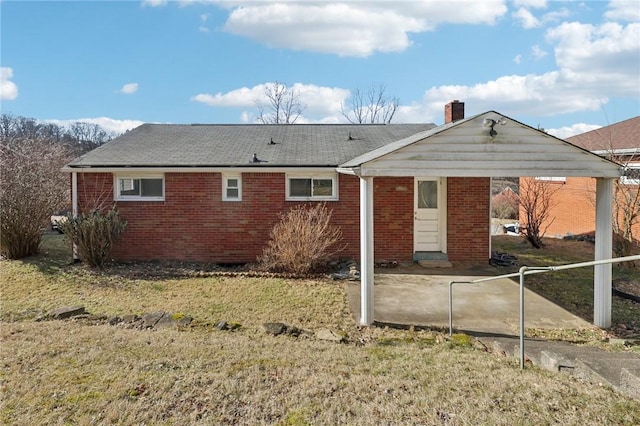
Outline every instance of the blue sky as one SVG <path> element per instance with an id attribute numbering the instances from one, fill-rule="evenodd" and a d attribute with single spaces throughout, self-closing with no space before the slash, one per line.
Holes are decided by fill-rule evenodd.
<path id="1" fill-rule="evenodd" d="M 146 122 L 173 123 L 252 123 L 257 115 L 255 101 L 264 95 L 264 85 L 278 81 L 297 91 L 306 107 L 301 122 L 320 123 L 345 122 L 341 109 L 355 89 L 364 91 L 384 84 L 387 95 L 398 97 L 401 104 L 393 122 L 432 122 L 442 125 L 444 104 L 455 98 L 465 102 L 467 116 L 493 109 L 533 127 L 542 127 L 562 138 L 640 115 L 640 4 L 639 0 L 577 1 L 518 0 L 508 1 L 273 1 L 23 1 L 1 0 L 0 100 L 2 112 L 61 123 L 84 121 L 96 123 L 111 131 L 120 132 Z"/>

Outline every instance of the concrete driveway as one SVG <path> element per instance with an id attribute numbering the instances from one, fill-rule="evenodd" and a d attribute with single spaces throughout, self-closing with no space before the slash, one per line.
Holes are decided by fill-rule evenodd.
<path id="1" fill-rule="evenodd" d="M 491 267 L 424 269 L 416 265 L 404 265 L 397 269 L 377 270 L 374 276 L 374 320 L 379 323 L 449 328 L 449 281 L 467 281 L 485 277 L 498 275 L 497 270 Z M 454 330 L 472 333 L 482 333 L 508 335 L 517 335 L 519 326 L 519 284 L 509 279 L 500 279 L 471 285 L 465 284 L 456 284 L 453 288 L 453 322 Z M 525 328 L 589 328 L 593 327 L 590 323 L 578 317 L 531 291 L 525 289 Z M 358 322 L 360 314 L 360 282 L 350 282 L 347 286 L 351 310 Z"/>

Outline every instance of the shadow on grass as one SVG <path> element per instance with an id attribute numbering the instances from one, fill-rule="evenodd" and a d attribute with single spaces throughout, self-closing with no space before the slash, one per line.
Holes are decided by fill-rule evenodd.
<path id="1" fill-rule="evenodd" d="M 594 267 L 585 267 L 530 275 L 525 277 L 525 287 L 588 322 L 593 323 L 594 303 L 594 290 L 593 285 Z M 545 246 L 541 249 L 533 249 L 527 244 L 523 244 L 519 238 L 493 237 L 493 249 L 508 253 L 517 257 L 517 266 L 495 268 L 502 273 L 517 272 L 520 266 L 554 266 L 594 260 L 594 246 L 591 242 L 554 239 L 545 239 Z M 612 325 L 608 331 L 615 336 L 623 338 L 640 337 L 640 303 L 617 296 L 613 292 L 612 303 Z M 640 271 L 628 268 L 623 264 L 617 264 L 612 267 L 612 279 L 623 278 L 640 282 Z"/>
<path id="2" fill-rule="evenodd" d="M 43 236 L 39 254 L 22 259 L 20 260 L 26 264 L 36 266 L 41 272 L 49 275 L 53 275 L 59 273 L 61 269 L 72 264 L 73 260 L 71 248 L 66 242 L 63 235 L 53 231 L 48 231 Z"/>

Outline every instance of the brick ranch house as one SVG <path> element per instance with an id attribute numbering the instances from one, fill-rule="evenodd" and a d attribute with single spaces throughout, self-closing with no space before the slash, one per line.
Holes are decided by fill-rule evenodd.
<path id="1" fill-rule="evenodd" d="M 540 177 L 535 178 L 547 182 L 555 187 L 551 205 L 549 209 L 549 220 L 541 227 L 545 230 L 545 235 L 551 237 L 563 237 L 573 235 L 589 234 L 595 230 L 596 221 L 595 214 L 595 179 L 588 177 L 561 176 L 547 177 Z M 590 152 L 613 159 L 632 172 L 640 168 L 640 116 L 604 127 L 567 138 L 567 141 Z M 632 197 L 628 202 L 637 205 L 639 201 L 635 197 L 640 194 L 640 181 L 637 177 L 623 176 L 614 184 L 614 213 L 616 204 L 620 204 L 621 210 L 625 210 L 625 195 Z M 640 223 L 636 223 L 632 228 L 635 236 L 640 236 Z"/>
<path id="2" fill-rule="evenodd" d="M 618 165 L 492 110 L 464 119 L 464 102 L 453 101 L 445 106 L 445 124 L 327 125 L 187 125 L 145 124 L 70 162 L 64 170 L 71 173 L 73 211 L 85 210 L 96 204 L 116 204 L 128 227 L 113 252 L 117 260 L 177 259 L 216 262 L 249 262 L 260 254 L 279 215 L 299 203 L 325 202 L 333 212 L 332 222 L 342 228 L 347 249 L 343 254 L 361 260 L 361 324 L 373 323 L 373 260 L 445 259 L 452 262 L 487 262 L 490 257 L 490 178 L 504 176 L 574 175 L 595 177 L 604 183 L 599 197 L 610 220 L 609 181 L 621 174 Z M 596 267 L 596 286 L 605 284 L 611 272 L 610 266 Z M 611 238 L 596 252 L 600 258 L 611 257 Z M 601 224 L 605 233 L 610 222 Z"/>

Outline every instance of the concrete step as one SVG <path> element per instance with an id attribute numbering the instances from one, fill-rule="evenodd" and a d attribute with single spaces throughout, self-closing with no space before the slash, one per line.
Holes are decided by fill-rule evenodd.
<path id="1" fill-rule="evenodd" d="M 419 265 L 424 268 L 450 268 L 453 266 L 452 263 L 446 260 L 430 259 L 432 260 L 423 259 L 425 260 L 419 260 L 417 261 L 418 265 Z"/>
<path id="2" fill-rule="evenodd" d="M 566 373 L 590 383 L 608 385 L 625 395 L 640 400 L 640 354 L 629 352 L 609 352 L 595 347 L 574 345 L 564 342 L 533 339 L 525 339 L 525 360 L 551 371 Z M 478 337 L 485 345 L 496 353 L 520 358 L 520 342 L 518 337 Z"/>

